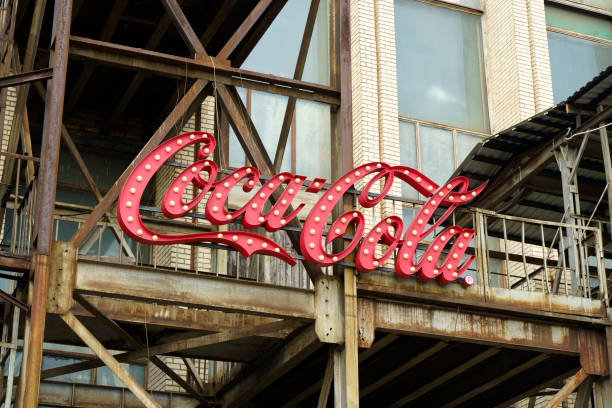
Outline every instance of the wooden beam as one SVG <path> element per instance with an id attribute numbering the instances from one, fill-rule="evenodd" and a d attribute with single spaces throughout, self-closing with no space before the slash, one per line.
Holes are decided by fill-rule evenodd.
<path id="1" fill-rule="evenodd" d="M 420 353 L 416 356 L 392 370 L 371 384 L 362 389 L 359 393 L 359 398 L 362 399 L 369 395 L 406 372 L 439 352 L 448 346 L 448 343 L 444 341 L 439 341 L 432 346 Z"/>
<path id="2" fill-rule="evenodd" d="M 320 0 L 311 0 L 310 8 L 308 14 L 297 60 L 293 78 L 301 81 L 315 23 L 317 14 L 319 8 Z M 288 100 L 281 128 L 279 139 L 274 158 L 274 166 L 275 172 L 279 172 L 283 159 L 287 141 L 295 110 L 296 100 L 294 97 L 290 97 Z"/>
<path id="3" fill-rule="evenodd" d="M 248 405 L 249 401 L 261 391 L 290 371 L 293 368 L 313 354 L 321 345 L 314 330 L 314 326 L 309 326 L 296 335 L 290 337 L 286 343 L 280 350 L 276 350 L 260 365 L 243 378 L 236 383 L 222 395 L 221 402 L 223 407 L 239 408 Z"/>
<path id="4" fill-rule="evenodd" d="M 208 82 L 198 79 L 181 100 L 175 107 L 142 149 L 109 190 L 100 202 L 96 206 L 88 218 L 74 235 L 70 241 L 74 247 L 79 247 L 84 240 L 97 224 L 100 219 L 106 212 L 117 198 L 122 187 L 125 181 L 135 167 L 140 161 L 163 141 L 169 133 L 175 130 L 174 126 L 184 118 L 191 116 L 199 103 L 201 103 L 201 94 Z"/>
<path id="5" fill-rule="evenodd" d="M 68 312 L 60 316 L 62 319 L 67 324 L 108 367 L 134 394 L 147 408 L 162 408 L 144 389 L 115 358 L 111 353 L 107 351 L 104 347 L 72 313 Z"/>
<path id="6" fill-rule="evenodd" d="M 336 105 L 339 103 L 339 90 L 329 86 L 236 68 L 229 66 L 221 54 L 216 57 L 187 58 L 86 38 L 71 36 L 71 57 L 130 70 L 139 70 L 177 79 L 202 79 L 228 85 L 238 86 L 266 92 Z"/>
<path id="7" fill-rule="evenodd" d="M 558 392 L 551 400 L 549 400 L 545 406 L 545 408 L 556 408 L 560 404 L 581 384 L 588 376 L 584 370 L 580 369 Z"/>
<path id="8" fill-rule="evenodd" d="M 474 366 L 499 353 L 502 350 L 499 348 L 490 348 L 456 367 L 446 372 L 441 376 L 412 392 L 389 406 L 389 408 L 396 407 L 402 407 L 409 403 L 433 390 L 463 373 Z"/>
<path id="9" fill-rule="evenodd" d="M 95 70 L 95 65 L 90 63 L 84 66 L 83 70 L 78 78 L 72 91 L 66 102 L 65 112 L 66 116 L 71 114 L 82 93 L 89 82 Z M 113 7 L 102 31 L 100 35 L 100 41 L 110 41 L 120 21 L 122 15 L 128 3 L 128 0 L 115 0 Z"/>
<path id="10" fill-rule="evenodd" d="M 511 378 L 516 376 L 529 369 L 539 364 L 549 358 L 549 356 L 545 354 L 541 354 L 498 376 L 474 389 L 461 395 L 461 396 L 443 406 L 442 408 L 453 408 L 471 399 Z"/>

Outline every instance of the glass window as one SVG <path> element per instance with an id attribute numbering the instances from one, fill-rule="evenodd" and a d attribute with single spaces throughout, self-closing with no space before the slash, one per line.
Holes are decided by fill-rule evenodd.
<path id="1" fill-rule="evenodd" d="M 96 385 L 102 385 L 120 387 L 124 386 L 123 382 L 106 366 L 101 367 L 97 368 Z M 145 386 L 144 382 L 145 380 L 145 366 L 141 365 L 121 363 L 122 367 L 128 371 L 140 385 Z"/>
<path id="2" fill-rule="evenodd" d="M 558 103 L 565 100 L 608 66 L 612 64 L 612 23 L 609 18 L 604 18 L 565 8 L 547 5 L 546 10 L 546 18 L 548 26 L 548 40 L 554 101 Z"/>
<path id="3" fill-rule="evenodd" d="M 298 0 L 289 0 L 267 30 L 240 68 L 289 78 L 293 78 L 297 59 L 304 29 L 310 5 L 310 1 Z M 329 56 L 328 1 L 324 0 L 320 2 L 303 75 L 302 80 L 329 85 Z"/>
<path id="4" fill-rule="evenodd" d="M 452 132 L 448 130 L 422 125 L 419 130 L 419 138 L 420 144 L 422 172 L 440 186 L 447 181 L 454 169 L 454 154 Z"/>
<path id="5" fill-rule="evenodd" d="M 331 177 L 331 134 L 330 107 L 326 104 L 297 99 L 294 119 L 289 133 L 281 170 L 305 175 L 309 177 L 320 177 L 328 179 Z M 293 78 L 304 28 L 311 2 L 299 0 L 289 0 L 242 66 L 244 69 Z M 269 156 L 273 161 L 276 150 L 288 99 L 284 96 L 243 89 L 238 89 Z M 302 77 L 302 80 L 328 85 L 330 73 L 329 58 L 329 35 L 328 0 L 324 0 L 320 3 Z M 233 131 L 230 129 L 229 150 L 229 165 L 233 167 L 244 166 L 246 159 L 245 154 Z"/>
<path id="6" fill-rule="evenodd" d="M 463 161 L 476 145 L 484 140 L 484 135 L 464 132 L 430 125 L 411 120 L 400 120 L 399 124 L 400 142 L 400 164 L 412 167 L 420 171 L 440 186 L 449 179 L 456 168 Z M 402 197 L 415 199 L 419 197 L 415 190 L 406 184 L 402 182 Z"/>
<path id="7" fill-rule="evenodd" d="M 467 156 L 477 144 L 483 141 L 482 137 L 475 135 L 466 133 L 458 132 L 457 135 L 457 163 L 460 165 Z"/>
<path id="8" fill-rule="evenodd" d="M 73 358 L 50 355 L 44 355 L 42 363 L 42 370 L 45 370 L 57 367 L 64 366 L 84 361 L 86 360 Z M 54 377 L 51 380 L 57 381 L 75 383 L 91 383 L 91 370 L 87 370 Z"/>
<path id="9" fill-rule="evenodd" d="M 612 40 L 612 20 L 594 15 L 585 13 L 562 7 L 546 5 L 546 22 L 548 26 L 556 27 L 574 32 L 597 37 L 605 39 Z M 612 7 L 612 3 L 609 5 Z"/>
<path id="10" fill-rule="evenodd" d="M 489 127 L 485 96 L 480 16 L 470 13 L 424 3 L 413 0 L 395 0 L 395 20 L 397 55 L 399 113 L 401 116 L 439 123 L 471 130 L 486 132 Z"/>
<path id="11" fill-rule="evenodd" d="M 400 137 L 400 165 L 409 166 L 418 170 L 416 139 L 415 124 L 411 122 L 400 121 L 399 125 Z M 402 183 L 402 195 L 407 198 L 418 199 L 418 193 L 410 186 L 406 183 Z"/>

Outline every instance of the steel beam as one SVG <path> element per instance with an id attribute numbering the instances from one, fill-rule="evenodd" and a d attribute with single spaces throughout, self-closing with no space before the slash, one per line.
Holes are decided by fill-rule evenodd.
<path id="1" fill-rule="evenodd" d="M 134 75 L 129 85 L 128 85 L 119 101 L 116 105 L 104 126 L 104 131 L 109 132 L 128 106 L 138 90 L 145 77 L 144 72 L 138 70 Z M 147 42 L 144 48 L 150 50 L 154 50 L 162 39 L 167 30 L 170 26 L 171 22 L 170 17 L 166 14 L 164 14 L 155 28 L 151 36 Z"/>
<path id="2" fill-rule="evenodd" d="M 581 330 L 596 337 L 603 336 L 603 332 L 590 329 L 535 320 L 485 314 L 450 308 L 446 309 L 438 306 L 391 302 L 378 299 L 375 303 L 375 328 L 396 333 L 431 336 L 442 339 L 466 341 L 494 346 L 501 346 L 574 355 L 579 355 L 581 351 L 579 338 Z"/>
<path id="3" fill-rule="evenodd" d="M 20 73 L 13 75 L 0 78 L 0 88 L 15 86 L 51 78 L 53 74 L 53 68 L 45 68 L 24 73 Z"/>
<path id="4" fill-rule="evenodd" d="M 81 260 L 77 264 L 77 271 L 75 289 L 76 293 L 144 301 L 193 307 L 204 307 L 227 311 L 237 311 L 250 314 L 284 318 L 297 318 L 309 321 L 314 320 L 314 293 L 309 290 L 269 285 L 256 282 L 188 273 L 133 266 L 108 264 Z"/>
<path id="5" fill-rule="evenodd" d="M 84 66 L 83 70 L 77 80 L 73 89 L 66 102 L 66 115 L 70 115 L 93 74 L 96 68 L 95 64 L 89 63 Z M 105 21 L 105 25 L 100 35 L 100 41 L 110 41 L 120 21 L 120 19 L 128 3 L 128 0 L 115 0 L 109 16 Z"/>
<path id="6" fill-rule="evenodd" d="M 41 406 L 72 407 L 76 406 L 84 408 L 100 408 L 102 401 L 105 407 L 142 408 L 142 403 L 136 398 L 134 394 L 122 387 L 103 386 L 87 384 L 46 381 L 42 381 L 40 385 L 40 393 L 38 402 Z M 179 393 L 155 391 L 149 392 L 162 408 L 195 408 L 200 406 L 200 402 L 184 393 Z"/>
<path id="7" fill-rule="evenodd" d="M 500 384 L 509 379 L 521 374 L 522 373 L 539 364 L 549 358 L 549 356 L 545 354 L 541 354 L 515 367 L 470 391 L 463 394 L 459 397 L 443 406 L 442 408 L 453 408 L 467 401 Z"/>
<path id="8" fill-rule="evenodd" d="M 107 327 L 116 333 L 130 346 L 138 349 L 147 348 L 147 346 L 131 335 L 115 322 L 109 318 L 89 302 L 82 295 L 75 295 L 75 300 Z M 180 386 L 196 398 L 204 402 L 203 393 L 203 388 L 197 390 L 193 387 L 184 379 L 168 366 L 157 356 L 148 354 L 147 357 L 150 361 L 165 373 Z"/>
<path id="9" fill-rule="evenodd" d="M 489 348 L 489 349 L 475 356 L 456 367 L 446 372 L 432 381 L 422 386 L 389 406 L 391 408 L 404 407 L 409 403 L 442 385 L 447 382 L 455 378 L 476 365 L 497 354 L 502 350 L 499 348 Z"/>
<path id="10" fill-rule="evenodd" d="M 299 51 L 293 78 L 301 81 L 303 73 L 315 23 L 317 14 L 319 8 L 320 0 L 311 0 L 311 4 L 309 10 Z M 281 130 L 274 158 L 274 166 L 275 172 L 279 172 L 283 159 L 289 132 L 294 115 L 296 103 L 296 99 L 291 96 L 288 100 L 281 128 Z"/>
<path id="11" fill-rule="evenodd" d="M 277 332 L 283 330 L 294 329 L 304 323 L 297 320 L 285 320 L 245 329 L 237 329 L 229 332 L 212 334 L 164 343 L 114 355 L 113 358 L 121 362 L 128 362 L 146 358 L 151 355 L 166 354 L 171 354 L 181 351 L 185 351 L 210 345 L 228 342 L 261 334 L 271 332 Z M 80 371 L 102 366 L 108 363 L 100 355 L 98 360 L 90 360 L 65 366 L 57 367 L 43 371 L 42 376 L 43 379 Z"/>
<path id="12" fill-rule="evenodd" d="M 37 406 L 46 314 L 49 257 L 51 249 L 52 233 L 59 155 L 59 149 L 68 56 L 68 40 L 70 29 L 72 0 L 56 0 L 54 16 L 54 43 L 53 56 L 50 64 L 54 72 L 53 79 L 47 83 L 48 95 L 43 128 L 43 140 L 41 148 L 41 162 L 38 181 L 38 198 L 36 219 L 37 231 L 36 251 L 34 257 L 34 274 L 33 293 L 30 316 L 30 334 L 29 343 L 23 346 L 28 347 L 27 358 L 21 372 L 25 372 L 25 389 L 24 407 L 28 408 Z M 23 117 L 18 117 L 17 126 L 21 127 Z M 23 69 L 31 69 L 27 64 L 27 54 Z"/>
<path id="13" fill-rule="evenodd" d="M 567 132 L 562 132 L 553 139 L 532 148 L 518 155 L 508 164 L 504 168 L 489 185 L 483 194 L 472 205 L 481 208 L 492 209 L 520 186 L 527 182 L 530 178 L 540 172 L 548 163 L 554 159 L 553 150 L 562 144 L 567 143 L 565 139 L 567 135 Z M 597 126 L 601 122 L 612 116 L 612 107 L 607 107 L 606 109 L 595 115 L 576 128 L 573 133 L 578 133 Z M 457 222 L 460 226 L 469 221 L 467 217 L 462 217 Z"/>
<path id="14" fill-rule="evenodd" d="M 192 308 L 186 308 L 182 306 L 141 302 L 132 300 L 111 298 L 86 296 L 87 301 L 111 319 L 115 321 L 137 324 L 148 324 L 199 331 L 218 332 L 224 332 L 240 328 L 252 327 L 273 322 L 277 319 L 239 313 L 228 313 L 215 310 L 208 310 Z M 69 310 L 77 316 L 92 316 L 85 309 L 76 304 Z M 264 336 L 274 337 L 270 333 Z"/>
<path id="15" fill-rule="evenodd" d="M 545 408 L 555 408 L 571 394 L 588 376 L 582 369 L 564 385 L 553 398 L 549 400 L 545 406 Z"/>
<path id="16" fill-rule="evenodd" d="M 162 408 L 144 389 L 115 358 L 112 354 L 105 349 L 102 345 L 72 313 L 68 312 L 61 316 L 64 321 L 85 343 L 134 394 L 147 408 Z"/>
<path id="17" fill-rule="evenodd" d="M 196 54 L 205 54 L 206 52 L 204 48 L 176 0 L 162 0 L 162 2 L 175 27 L 187 45 L 191 50 L 192 53 Z"/>
<path id="18" fill-rule="evenodd" d="M 146 71 L 159 75 L 175 78 L 184 79 L 186 75 L 190 78 L 210 81 L 214 80 L 218 83 L 248 88 L 266 92 L 337 105 L 339 101 L 339 90 L 328 86 L 235 68 L 228 65 L 222 56 L 193 59 L 187 58 L 84 38 L 72 36 L 70 44 L 70 53 L 72 57 L 119 67 L 124 69 Z"/>
<path id="19" fill-rule="evenodd" d="M 170 132 L 174 131 L 176 124 L 193 113 L 198 104 L 202 102 L 202 92 L 207 85 L 207 81 L 197 80 L 179 102 L 130 164 L 116 181 L 103 198 L 96 206 L 81 228 L 75 233 L 70 242 L 74 247 L 79 247 L 113 203 L 117 198 L 122 187 L 125 181 L 136 165 L 160 143 Z"/>

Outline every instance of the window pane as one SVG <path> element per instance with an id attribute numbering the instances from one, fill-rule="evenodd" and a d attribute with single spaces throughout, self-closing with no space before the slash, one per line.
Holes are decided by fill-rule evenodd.
<path id="1" fill-rule="evenodd" d="M 289 78 L 293 78 L 302 37 L 310 5 L 310 1 L 298 0 L 289 0 L 245 61 L 242 66 L 243 69 L 272 74 Z M 329 84 L 329 49 L 328 20 L 327 15 L 328 5 L 327 1 L 321 1 L 319 9 L 303 77 L 303 80 L 325 84 Z"/>
<path id="2" fill-rule="evenodd" d="M 485 113 L 485 102 L 483 90 L 483 78 L 480 16 L 411 0 L 395 0 L 395 11 L 398 75 L 399 112 L 401 116 L 415 118 L 483 132 L 488 130 L 488 119 Z"/>
<path id="3" fill-rule="evenodd" d="M 473 8 L 481 10 L 483 9 L 483 1 L 481 0 L 440 0 L 444 2 L 455 4 Z"/>
<path id="4" fill-rule="evenodd" d="M 79 359 L 64 357 L 49 355 L 44 355 L 42 363 L 42 370 L 45 370 L 53 368 L 72 364 L 84 361 L 83 359 Z M 67 374 L 59 376 L 53 377 L 52 380 L 56 381 L 80 383 L 91 383 L 91 370 L 87 370 L 74 373 Z"/>
<path id="5" fill-rule="evenodd" d="M 444 129 L 421 125 L 419 128 L 419 135 L 421 159 L 421 165 L 423 173 L 439 185 L 446 182 L 454 170 L 454 161 L 452 132 Z"/>
<path id="6" fill-rule="evenodd" d="M 245 165 L 246 161 L 246 156 L 244 151 L 237 138 L 233 129 L 230 124 L 229 135 L 229 140 L 228 165 L 231 167 L 241 167 Z M 244 88 L 236 88 L 236 89 L 246 107 L 246 98 L 247 90 Z"/>
<path id="7" fill-rule="evenodd" d="M 483 141 L 482 137 L 476 135 L 457 132 L 457 145 L 458 163 L 460 164 L 467 156 L 470 153 L 474 146 Z"/>
<path id="8" fill-rule="evenodd" d="M 276 151 L 288 99 L 286 96 L 266 93 L 257 91 L 252 91 L 251 102 L 251 118 L 271 160 L 274 160 L 274 156 Z M 290 154 L 291 148 L 290 144 L 288 143 L 281 167 L 281 171 L 291 171 L 291 158 Z"/>
<path id="9" fill-rule="evenodd" d="M 331 138 L 330 107 L 326 104 L 303 100 L 296 101 L 296 173 L 310 177 L 321 177 L 329 180 L 331 177 Z"/>
<path id="10" fill-rule="evenodd" d="M 399 121 L 400 141 L 400 165 L 409 166 L 415 169 L 418 169 L 417 156 L 416 142 L 415 127 L 414 123 L 403 121 Z M 406 183 L 402 183 L 402 196 L 407 198 L 418 199 L 418 194 L 415 189 L 414 189 Z"/>
<path id="11" fill-rule="evenodd" d="M 601 18 L 596 16 L 565 8 L 546 5 L 546 21 L 547 25 L 575 32 L 612 40 L 612 21 L 608 18 Z"/>
<path id="12" fill-rule="evenodd" d="M 549 31 L 548 38 L 554 102 L 558 103 L 570 96 L 608 66 L 612 64 L 612 47 L 603 44 Z"/>

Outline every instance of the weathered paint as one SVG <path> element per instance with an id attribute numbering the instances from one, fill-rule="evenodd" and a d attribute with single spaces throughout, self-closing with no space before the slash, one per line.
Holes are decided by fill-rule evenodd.
<path id="1" fill-rule="evenodd" d="M 562 319 L 583 321 L 593 323 L 605 324 L 606 316 L 604 306 L 601 300 L 539 292 L 532 292 L 491 287 L 484 288 L 480 285 L 474 285 L 468 288 L 457 285 L 442 286 L 434 282 L 423 283 L 415 279 L 401 280 L 388 273 L 377 273 L 359 276 L 358 290 L 362 293 L 368 293 L 373 295 L 386 296 L 392 295 L 399 298 L 423 300 L 429 302 L 438 302 L 448 304 L 466 305 L 498 311 L 509 311 Z"/>
<path id="2" fill-rule="evenodd" d="M 559 325 L 553 323 L 509 317 L 487 315 L 458 308 L 443 308 L 436 306 L 394 302 L 377 299 L 374 303 L 375 311 L 375 328 L 380 330 L 458 340 L 493 345 L 498 345 L 567 354 L 580 354 L 579 334 L 583 333 L 594 338 L 602 336 L 603 332 L 590 329 Z M 364 300 L 360 299 L 360 307 L 366 307 Z"/>
<path id="3" fill-rule="evenodd" d="M 198 307 L 207 307 L 227 311 L 240 311 L 244 313 L 275 317 L 289 317 L 314 320 L 314 293 L 309 290 L 276 286 L 254 282 L 189 273 L 177 272 L 150 268 L 92 262 L 80 260 L 77 264 L 77 274 L 75 282 L 75 291 L 79 293 L 127 299 L 144 300 L 159 303 Z"/>

